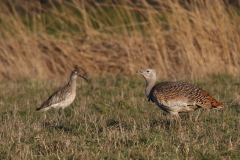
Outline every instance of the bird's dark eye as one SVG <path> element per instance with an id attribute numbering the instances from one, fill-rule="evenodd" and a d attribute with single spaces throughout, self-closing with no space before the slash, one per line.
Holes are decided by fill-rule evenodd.
<path id="1" fill-rule="evenodd" d="M 148 73 L 151 71 L 147 70 L 147 74 Z"/>

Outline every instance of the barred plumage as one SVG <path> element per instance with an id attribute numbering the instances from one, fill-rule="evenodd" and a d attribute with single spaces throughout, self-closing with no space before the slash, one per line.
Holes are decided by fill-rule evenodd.
<path id="1" fill-rule="evenodd" d="M 51 108 L 55 108 L 58 109 L 62 108 L 63 109 L 69 105 L 74 101 L 76 94 L 76 78 L 79 76 L 83 78 L 88 82 L 86 78 L 84 77 L 79 73 L 75 70 L 71 73 L 70 79 L 68 83 L 68 84 L 54 92 L 40 107 L 35 110 L 38 111 L 46 111 Z"/>
<path id="2" fill-rule="evenodd" d="M 146 80 L 146 84 L 147 86 L 145 91 L 147 96 L 148 100 L 154 102 L 163 110 L 173 115 L 178 115 L 178 113 L 183 113 L 194 112 L 196 109 L 201 108 L 223 108 L 223 104 L 219 102 L 210 96 L 210 94 L 200 88 L 197 87 L 192 84 L 185 82 L 163 82 L 159 84 L 155 85 L 156 83 L 156 70 L 147 68 L 139 71 L 136 73 L 141 73 L 145 79 Z"/>

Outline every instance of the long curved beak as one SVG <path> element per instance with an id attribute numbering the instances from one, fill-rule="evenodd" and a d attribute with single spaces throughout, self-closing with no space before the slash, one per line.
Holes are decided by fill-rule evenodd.
<path id="1" fill-rule="evenodd" d="M 140 70 L 135 73 L 141 73 L 141 70 Z"/>
<path id="2" fill-rule="evenodd" d="M 85 77 L 78 73 L 78 76 L 81 77 L 85 80 L 86 80 L 87 83 L 88 81 Z"/>

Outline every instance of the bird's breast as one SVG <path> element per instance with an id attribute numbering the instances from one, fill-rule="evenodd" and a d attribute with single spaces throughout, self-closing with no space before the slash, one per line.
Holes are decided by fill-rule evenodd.
<path id="1" fill-rule="evenodd" d="M 61 103 L 60 107 L 63 108 L 64 108 L 71 104 L 74 100 L 76 96 L 76 94 L 69 94 L 69 96 L 63 101 Z"/>

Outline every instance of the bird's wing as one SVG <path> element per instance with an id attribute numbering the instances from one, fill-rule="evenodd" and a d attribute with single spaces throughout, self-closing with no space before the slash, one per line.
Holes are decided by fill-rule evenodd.
<path id="1" fill-rule="evenodd" d="M 67 95 L 68 91 L 68 87 L 69 88 L 67 85 L 63 87 L 54 92 L 40 107 L 35 110 L 38 111 L 39 111 L 52 105 L 55 104 L 62 102 L 63 100 L 67 98 L 68 94 Z"/>
<path id="2" fill-rule="evenodd" d="M 167 104 L 172 106 L 177 105 L 196 105 L 203 108 L 212 108 L 211 102 L 209 98 L 210 96 L 211 98 L 210 94 L 209 96 L 204 93 L 208 93 L 199 88 L 189 83 L 185 82 L 162 82 L 161 84 L 155 85 L 150 93 L 150 100 L 154 101 L 153 100 L 153 98 L 156 98 L 160 104 Z"/>

